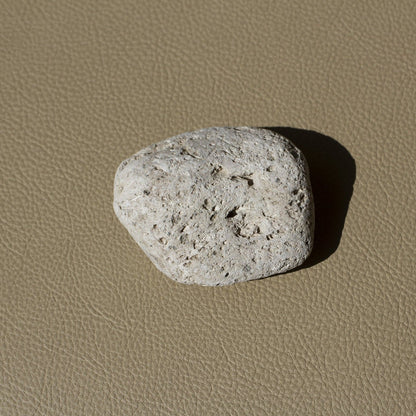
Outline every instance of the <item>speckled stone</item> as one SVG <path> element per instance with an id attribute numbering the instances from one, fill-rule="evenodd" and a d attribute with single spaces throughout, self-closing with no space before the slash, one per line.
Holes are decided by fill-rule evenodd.
<path id="1" fill-rule="evenodd" d="M 214 127 L 178 135 L 147 147 L 121 163 L 116 173 L 114 189 L 114 209 L 118 218 L 158 269 L 171 278 L 182 283 L 215 286 L 256 279 L 287 271 L 302 264 L 311 252 L 313 241 L 314 216 L 313 201 L 306 160 L 300 151 L 287 139 L 269 130 L 244 127 L 234 128 Z"/>

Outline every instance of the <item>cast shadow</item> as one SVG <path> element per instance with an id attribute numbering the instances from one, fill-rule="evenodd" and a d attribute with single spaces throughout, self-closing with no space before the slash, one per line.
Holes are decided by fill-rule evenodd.
<path id="1" fill-rule="evenodd" d="M 288 127 L 265 127 L 291 140 L 304 154 L 308 162 L 315 207 L 315 223 L 314 246 L 311 254 L 304 264 L 292 271 L 310 267 L 325 260 L 335 252 L 339 245 L 350 200 L 353 193 L 353 187 L 356 176 L 356 166 L 353 158 L 346 148 L 335 140 L 318 132 Z"/>

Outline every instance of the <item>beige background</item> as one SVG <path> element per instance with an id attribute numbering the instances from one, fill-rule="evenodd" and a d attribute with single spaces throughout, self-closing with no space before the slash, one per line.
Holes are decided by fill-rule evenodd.
<path id="1" fill-rule="evenodd" d="M 415 267 L 415 85 L 416 10 L 414 1 L 156 1 L 8 1 L 0 2 L 1 137 L 0 165 L 1 217 L 1 415 L 412 415 L 416 414 Z M 355 161 L 356 179 L 338 250 L 309 267 L 288 274 L 224 288 L 187 287 L 171 281 L 156 270 L 117 220 L 112 210 L 112 183 L 117 164 L 142 147 L 180 132 L 216 125 L 288 126 L 312 131 L 310 139 L 328 136 L 344 146 Z M 328 221 L 340 216 L 339 227 L 350 195 L 341 197 L 329 174 L 319 180 L 332 184 L 326 199 L 330 204 L 333 193 L 345 201 L 327 210 Z M 323 162 L 338 166 L 337 152 L 320 153 L 318 145 L 309 147 Z M 351 187 L 354 179 L 351 162 L 345 174 Z M 318 240 L 324 245 L 326 237 L 321 233 Z"/>

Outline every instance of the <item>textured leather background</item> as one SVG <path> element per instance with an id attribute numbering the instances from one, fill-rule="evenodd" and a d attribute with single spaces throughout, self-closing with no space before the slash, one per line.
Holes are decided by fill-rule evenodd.
<path id="1" fill-rule="evenodd" d="M 416 415 L 416 382 L 415 173 L 416 10 L 414 1 L 168 1 L 8 1 L 0 2 L 1 138 L 0 162 L 1 182 L 1 415 Z M 308 146 L 319 162 L 345 167 L 346 183 L 337 190 L 331 174 L 320 176 L 321 195 L 328 180 L 327 202 L 337 195 L 341 200 L 326 208 L 328 223 L 322 219 L 318 242 L 329 245 L 320 258 L 297 272 L 225 288 L 189 287 L 174 283 L 157 271 L 118 222 L 111 207 L 114 172 L 121 161 L 144 146 L 177 133 L 214 125 L 291 126 L 306 140 L 332 140 L 355 160 L 356 178 L 352 159 L 345 165 L 339 152 Z M 338 249 L 330 228 L 341 227 L 353 181 L 354 187 Z"/>

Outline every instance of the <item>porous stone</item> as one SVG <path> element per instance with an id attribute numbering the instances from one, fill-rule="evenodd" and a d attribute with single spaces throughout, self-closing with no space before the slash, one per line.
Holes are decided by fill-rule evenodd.
<path id="1" fill-rule="evenodd" d="M 119 219 L 157 268 L 169 277 L 181 283 L 215 286 L 250 280 L 285 272 L 302 264 L 312 250 L 314 219 L 313 201 L 306 160 L 300 151 L 287 139 L 269 130 L 245 127 L 234 128 L 214 127 L 178 135 L 147 147 L 121 163 L 116 173 L 114 189 L 114 210 Z"/>

